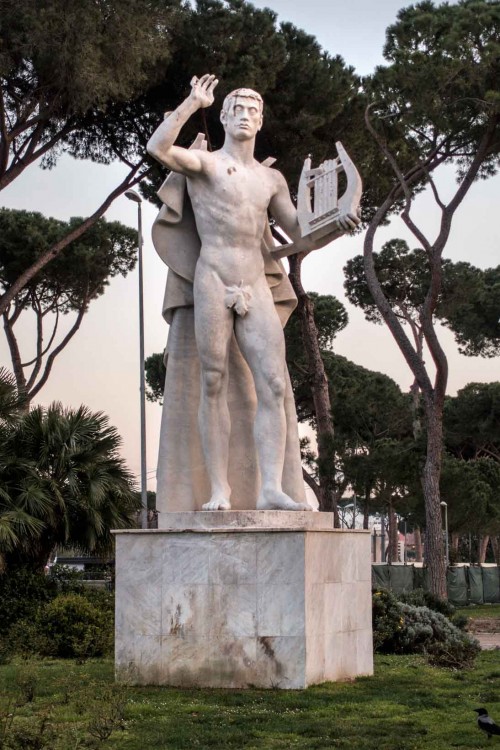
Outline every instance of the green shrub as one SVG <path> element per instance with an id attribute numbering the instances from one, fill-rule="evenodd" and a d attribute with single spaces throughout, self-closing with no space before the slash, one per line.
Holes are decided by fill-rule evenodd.
<path id="1" fill-rule="evenodd" d="M 84 596 L 77 594 L 61 594 L 41 610 L 37 619 L 37 624 L 47 639 L 46 650 L 44 654 L 64 658 L 73 658 L 84 659 L 90 657 L 106 655 L 110 651 L 113 640 L 113 625 L 112 620 L 107 614 L 94 605 Z"/>
<path id="2" fill-rule="evenodd" d="M 398 601 L 394 595 L 387 591 L 378 591 L 373 593 L 373 614 L 374 646 L 376 651 L 399 654 L 421 653 L 427 655 L 429 662 L 434 665 L 455 668 L 471 667 L 480 649 L 478 642 L 460 630 L 443 614 L 424 606 L 416 606 Z"/>
<path id="3" fill-rule="evenodd" d="M 36 694 L 39 681 L 39 672 L 35 663 L 29 660 L 18 663 L 15 675 L 15 683 L 19 693 L 19 698 L 18 705 L 22 705 L 26 703 L 32 703 Z"/>
<path id="4" fill-rule="evenodd" d="M 8 733 L 3 741 L 2 749 L 9 750 L 53 750 L 56 739 L 56 733 L 49 719 L 48 714 L 39 718 L 18 718 L 14 724 L 10 726 Z"/>
<path id="5" fill-rule="evenodd" d="M 402 594 L 398 597 L 401 602 L 420 607 L 426 607 L 445 616 L 458 628 L 463 631 L 465 630 L 469 620 L 468 617 L 457 612 L 456 608 L 449 602 L 438 597 L 430 592 L 420 588 L 407 593 Z"/>
<path id="6" fill-rule="evenodd" d="M 449 619 L 451 619 L 456 612 L 455 607 L 446 600 L 440 598 L 428 591 L 422 588 L 417 588 L 412 591 L 404 593 L 398 596 L 399 601 L 418 607 L 426 607 L 443 615 Z"/>
<path id="7" fill-rule="evenodd" d="M 450 619 L 453 624 L 462 631 L 466 631 L 470 618 L 465 615 L 458 612 L 455 613 Z"/>
<path id="8" fill-rule="evenodd" d="M 398 601 L 394 594 L 387 590 L 382 590 L 374 591 L 372 595 L 372 613 L 373 635 L 374 650 L 388 653 L 392 652 L 393 648 L 392 644 L 398 632 L 403 626 L 403 620 Z"/>
<path id="9" fill-rule="evenodd" d="M 35 654 L 42 654 L 47 653 L 50 649 L 48 640 L 45 634 L 36 621 L 24 620 L 20 620 L 13 624 L 4 640 L 5 645 L 5 649 L 9 659 L 15 655 L 25 658 L 27 658 Z"/>
<path id="10" fill-rule="evenodd" d="M 114 620 L 115 598 L 114 592 L 104 589 L 96 589 L 90 588 L 84 590 L 83 594 L 88 601 L 108 616 L 112 620 Z"/>
<path id="11" fill-rule="evenodd" d="M 428 655 L 432 663 L 441 666 L 451 666 L 459 668 L 471 665 L 480 650 L 478 642 L 460 630 L 445 616 L 426 607 L 417 607 L 407 604 L 400 604 L 404 619 L 404 625 L 396 639 L 396 652 L 405 653 L 424 653 Z"/>
<path id="12" fill-rule="evenodd" d="M 126 726 L 127 691 L 121 686 L 114 685 L 107 689 L 95 692 L 92 698 L 97 698 L 93 707 L 92 718 L 88 725 L 87 730 L 91 737 L 99 744 L 104 743 L 111 735 L 116 730 L 124 730 Z"/>
<path id="13" fill-rule="evenodd" d="M 13 624 L 20 620 L 29 620 L 34 621 L 41 606 L 53 599 L 58 593 L 57 582 L 42 574 L 38 574 L 23 568 L 13 568 L 0 575 L 0 638 L 5 637 Z"/>
<path id="14" fill-rule="evenodd" d="M 83 593 L 84 587 L 82 582 L 84 577 L 83 572 L 62 564 L 55 564 L 50 567 L 48 575 L 49 579 L 57 584 L 57 592 L 64 593 Z"/>
<path id="15" fill-rule="evenodd" d="M 426 653 L 429 663 L 436 666 L 453 669 L 473 668 L 475 660 L 480 651 L 480 646 L 477 640 L 459 631 L 460 637 L 452 637 L 443 642 L 435 642 L 430 644 L 427 648 Z"/>
<path id="16" fill-rule="evenodd" d="M 0 577 L 0 664 L 8 661 L 15 655 L 27 656 L 32 654 L 51 655 L 64 655 L 61 650 L 65 651 L 62 635 L 54 623 L 46 627 L 51 610 L 48 605 L 66 595 L 77 595 L 78 602 L 83 599 L 84 603 L 81 607 L 81 621 L 79 627 L 82 638 L 76 633 L 69 651 L 79 658 L 109 652 L 111 647 L 114 615 L 114 594 L 106 590 L 87 589 L 83 586 L 81 573 L 63 565 L 54 565 L 48 575 L 37 574 L 27 569 L 10 569 Z M 89 617 L 87 629 L 84 624 L 87 613 Z"/>

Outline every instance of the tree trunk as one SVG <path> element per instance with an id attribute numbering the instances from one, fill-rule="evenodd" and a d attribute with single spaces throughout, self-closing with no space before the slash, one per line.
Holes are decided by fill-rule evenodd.
<path id="1" fill-rule="evenodd" d="M 429 588 L 432 593 L 443 599 L 447 599 L 446 578 L 446 567 L 444 555 L 442 513 L 440 503 L 440 481 L 442 458 L 442 415 L 437 407 L 426 398 L 427 434 L 427 450 L 425 463 L 421 478 L 425 501 L 426 527 L 425 560 L 429 576 Z"/>
<path id="2" fill-rule="evenodd" d="M 412 426 L 413 436 L 415 440 L 418 440 L 422 432 L 421 409 L 421 394 L 418 380 L 415 376 L 414 382 L 410 388 L 412 419 Z M 414 337 L 417 356 L 421 359 L 423 359 L 423 332 L 421 328 L 416 326 L 413 321 L 409 317 L 408 322 L 411 326 Z"/>
<path id="3" fill-rule="evenodd" d="M 20 402 L 19 407 L 19 411 L 26 414 L 29 412 L 30 404 L 28 397 L 27 384 L 22 365 L 20 352 L 17 340 L 7 311 L 3 314 L 4 328 L 11 356 L 13 371 L 16 382 L 16 386 Z"/>
<path id="4" fill-rule="evenodd" d="M 302 467 L 302 473 L 304 481 L 313 492 L 317 501 L 319 508 L 320 499 L 321 495 L 320 494 L 320 487 L 314 479 L 304 467 Z"/>
<path id="5" fill-rule="evenodd" d="M 365 110 L 365 124 L 394 171 L 395 182 L 369 224 L 364 241 L 364 254 L 366 281 L 375 303 L 412 372 L 423 398 L 427 423 L 427 455 L 421 478 L 426 508 L 426 561 L 429 571 L 430 591 L 446 599 L 445 563 L 444 559 L 439 486 L 441 468 L 443 404 L 446 392 L 448 369 L 446 355 L 439 342 L 434 326 L 434 316 L 442 288 L 442 253 L 449 239 L 453 217 L 477 176 L 497 137 L 498 117 L 493 115 L 487 123 L 473 156 L 452 199 L 445 205 L 440 199 L 432 182 L 434 197 L 441 211 L 441 220 L 438 234 L 432 244 L 411 218 L 413 184 L 425 173 L 428 179 L 433 170 L 452 156 L 439 153 L 442 145 L 428 153 L 425 159 L 417 161 L 405 174 L 385 139 L 372 123 L 372 113 L 375 103 L 371 103 Z M 419 315 L 420 332 L 430 352 L 436 371 L 433 386 L 418 345 L 413 346 L 383 290 L 376 273 L 373 252 L 375 234 L 401 195 L 404 195 L 404 207 L 400 216 L 427 253 L 431 271 L 430 282 Z M 414 419 L 414 429 L 419 427 Z"/>
<path id="6" fill-rule="evenodd" d="M 369 503 L 371 495 L 371 488 L 367 487 L 365 489 L 365 495 L 363 509 L 363 529 L 367 530 L 369 527 L 369 523 L 370 503 Z"/>
<path id="7" fill-rule="evenodd" d="M 491 540 L 492 549 L 495 563 L 498 565 L 500 564 L 500 537 L 498 536 L 493 536 L 489 539 Z"/>
<path id="8" fill-rule="evenodd" d="M 416 526 L 414 531 L 415 551 L 415 556 L 416 554 L 415 561 L 421 563 L 423 560 L 423 549 L 421 532 L 420 527 Z"/>
<path id="9" fill-rule="evenodd" d="M 479 564 L 485 563 L 486 555 L 489 542 L 490 538 L 488 534 L 480 537 L 479 543 L 478 560 Z"/>
<path id="10" fill-rule="evenodd" d="M 399 558 L 398 551 L 398 540 L 397 517 L 392 504 L 389 504 L 388 515 L 388 531 L 389 541 L 388 550 L 388 562 L 393 563 L 398 562 Z"/>
<path id="11" fill-rule="evenodd" d="M 320 511 L 334 512 L 334 524 L 337 529 L 340 525 L 335 487 L 335 473 L 334 432 L 327 378 L 318 341 L 318 335 L 314 317 L 314 307 L 313 303 L 304 290 L 301 281 L 301 264 L 304 254 L 297 254 L 289 257 L 290 271 L 289 277 L 298 299 L 297 311 L 301 321 L 302 339 L 308 364 L 317 429 L 318 459 L 318 476 L 320 488 L 320 498 L 319 507 Z"/>

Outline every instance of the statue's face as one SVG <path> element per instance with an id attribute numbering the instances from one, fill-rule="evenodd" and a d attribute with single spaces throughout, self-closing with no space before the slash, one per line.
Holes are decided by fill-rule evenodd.
<path id="1" fill-rule="evenodd" d="M 221 112 L 221 121 L 227 134 L 237 140 L 249 140 L 255 137 L 257 132 L 261 129 L 262 123 L 262 110 L 259 102 L 253 98 L 238 95 L 232 98 L 227 109 Z"/>

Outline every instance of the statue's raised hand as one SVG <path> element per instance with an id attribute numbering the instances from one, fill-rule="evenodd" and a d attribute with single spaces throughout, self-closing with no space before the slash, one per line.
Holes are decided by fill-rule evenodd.
<path id="1" fill-rule="evenodd" d="M 214 90 L 218 82 L 214 75 L 206 74 L 198 79 L 195 75 L 191 81 L 191 89 L 190 98 L 196 102 L 200 108 L 205 108 L 213 104 L 214 100 Z"/>

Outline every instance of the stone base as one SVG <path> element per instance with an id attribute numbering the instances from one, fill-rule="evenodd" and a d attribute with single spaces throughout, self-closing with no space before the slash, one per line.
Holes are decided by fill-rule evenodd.
<path id="1" fill-rule="evenodd" d="M 234 688 L 260 687 L 301 688 L 326 681 L 342 680 L 373 673 L 371 603 L 370 533 L 333 529 L 333 514 L 259 511 L 164 513 L 162 529 L 116 531 L 116 679 L 131 684 Z"/>

